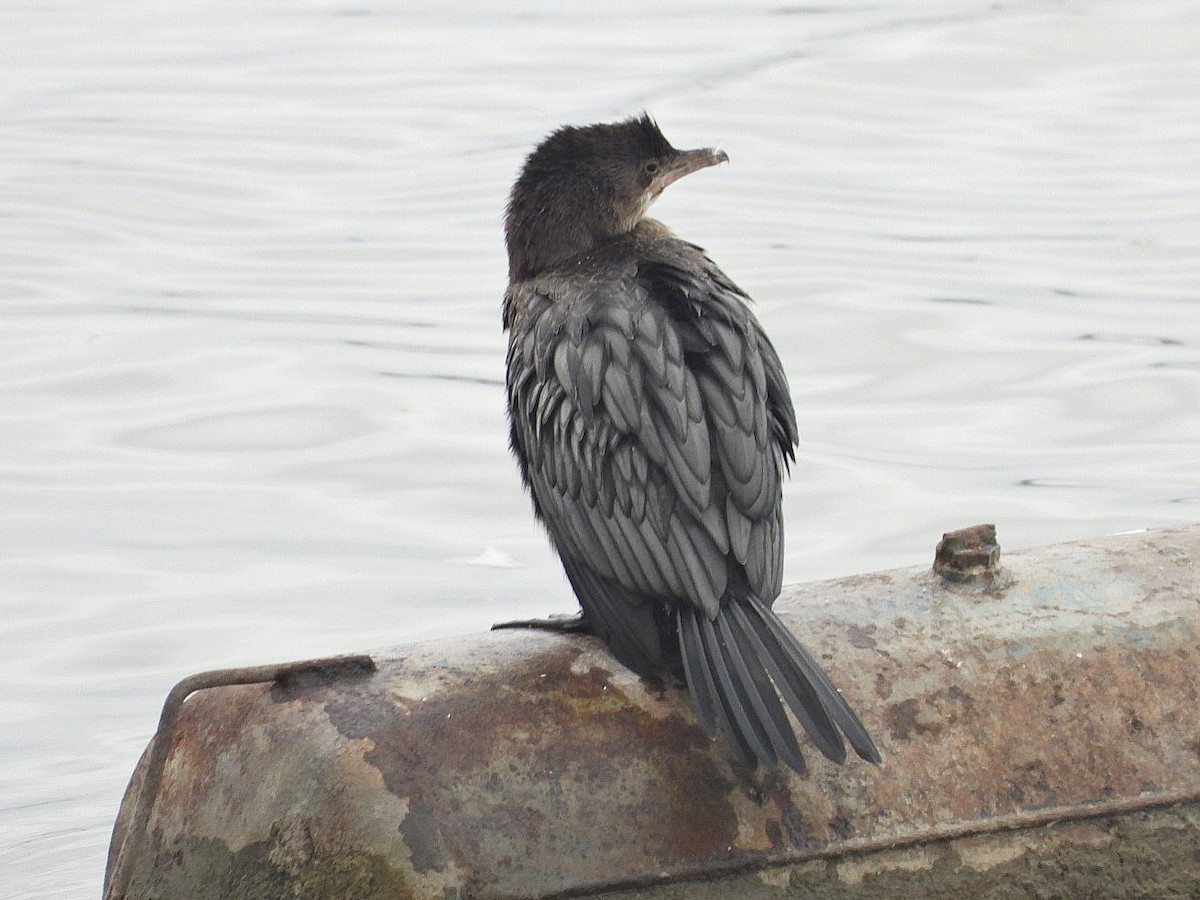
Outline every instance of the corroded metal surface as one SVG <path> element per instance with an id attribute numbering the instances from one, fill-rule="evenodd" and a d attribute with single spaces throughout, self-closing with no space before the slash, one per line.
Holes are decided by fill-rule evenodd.
<path id="1" fill-rule="evenodd" d="M 1004 580 L 989 588 L 951 583 L 924 569 L 901 570 L 788 588 L 777 606 L 786 622 L 823 663 L 876 738 L 886 763 L 837 766 L 816 758 L 809 773 L 739 771 L 728 746 L 703 738 L 683 691 L 649 685 L 621 669 L 591 639 L 508 631 L 377 654 L 378 671 L 370 677 L 221 688 L 199 692 L 185 704 L 173 733 L 141 853 L 118 866 L 131 898 L 356 898 L 533 897 L 610 887 L 647 896 L 861 896 L 872 880 L 930 869 L 951 880 L 993 865 L 1013 866 L 1031 853 L 1112 844 L 1116 828 L 1165 829 L 1196 850 L 1200 783 L 1200 525 L 1007 554 Z M 727 893 L 695 894 L 673 881 L 722 873 L 745 883 Z M 142 783 L 145 760 L 131 783 L 115 838 L 122 836 Z M 1049 822 L 1074 823 L 1034 835 L 1028 829 Z M 927 877 L 921 896 L 940 896 Z"/>
<path id="2" fill-rule="evenodd" d="M 302 683 L 325 683 L 364 676 L 377 670 L 370 656 L 352 655 L 204 672 L 187 677 L 173 687 L 164 705 L 154 739 L 149 747 L 115 825 L 106 867 L 105 898 L 124 897 L 134 868 L 125 861 L 142 857 L 149 836 L 148 821 L 160 790 L 168 755 L 172 747 L 177 723 L 185 700 L 197 691 L 248 684 L 275 683 L 282 687 Z"/>

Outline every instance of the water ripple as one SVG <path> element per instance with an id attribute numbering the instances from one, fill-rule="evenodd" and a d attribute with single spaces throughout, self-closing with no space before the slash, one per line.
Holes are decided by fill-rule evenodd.
<path id="1" fill-rule="evenodd" d="M 97 896 L 109 830 L 123 787 L 172 682 L 194 670 L 374 647 L 572 608 L 568 589 L 532 516 L 507 448 L 499 306 L 506 276 L 501 227 L 506 192 L 523 153 L 554 125 L 628 114 L 648 106 L 679 146 L 721 143 L 733 161 L 667 192 L 654 213 L 703 246 L 748 290 L 788 369 L 804 438 L 786 497 L 789 580 L 927 562 L 938 535 L 958 525 L 995 520 L 1006 548 L 1195 519 L 1200 432 L 1200 64 L 1200 12 L 1188 2 L 846 4 L 823 6 L 614 2 L 601 10 L 535 0 L 515 6 L 414 1 L 388 6 L 202 3 L 161 8 L 144 0 L 88 5 L 51 2 L 1 7 L 0 70 L 0 504 L 5 518 L 0 570 L 0 716 L 18 724 L 0 734 L 0 896 L 71 899 Z"/>

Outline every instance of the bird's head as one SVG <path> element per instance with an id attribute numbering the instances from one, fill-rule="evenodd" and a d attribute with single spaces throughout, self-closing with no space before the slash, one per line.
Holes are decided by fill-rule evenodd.
<path id="1" fill-rule="evenodd" d="M 506 218 L 506 237 L 510 267 L 510 281 L 522 280 L 587 251 L 602 242 L 631 232 L 665 188 L 687 174 L 729 160 L 725 152 L 716 149 L 676 150 L 647 114 L 619 122 L 578 127 L 563 127 L 549 135 L 528 157 L 510 196 Z"/>

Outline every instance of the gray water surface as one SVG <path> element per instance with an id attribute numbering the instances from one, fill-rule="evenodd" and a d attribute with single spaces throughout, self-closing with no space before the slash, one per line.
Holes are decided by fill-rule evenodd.
<path id="1" fill-rule="evenodd" d="M 672 187 L 654 213 L 703 247 L 751 294 L 788 370 L 804 439 L 786 496 L 788 581 L 928 562 L 943 530 L 993 520 L 1007 548 L 1200 519 L 1200 10 L 1191 2 L 879 2 L 814 6 L 771 3 L 444 4 L 161 2 L 57 3 L 0 6 L 0 897 L 96 898 L 109 831 L 126 781 L 171 684 L 195 670 L 368 649 L 484 629 L 495 620 L 573 609 L 570 593 L 533 519 L 506 448 L 499 307 L 505 276 L 500 215 L 522 156 L 550 128 L 651 111 L 677 146 L 720 144 L 733 161 Z"/>

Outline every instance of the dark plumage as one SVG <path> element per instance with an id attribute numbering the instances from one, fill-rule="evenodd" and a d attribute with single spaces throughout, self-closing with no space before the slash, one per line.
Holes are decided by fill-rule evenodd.
<path id="1" fill-rule="evenodd" d="M 701 727 L 712 738 L 723 727 L 746 765 L 786 763 L 801 772 L 805 765 L 780 696 L 822 752 L 835 761 L 845 760 L 842 733 L 861 757 L 878 762 L 878 753 L 860 722 L 821 670 L 770 609 L 782 586 L 781 481 L 798 439 L 795 418 L 781 361 L 747 305 L 749 299 L 704 253 L 643 213 L 664 188 L 685 174 L 728 160 L 720 150 L 674 150 L 648 115 L 626 121 L 556 130 L 530 155 L 513 189 L 505 220 L 510 279 L 502 315 L 509 338 L 506 379 L 512 444 L 522 476 L 582 606 L 582 625 L 602 639 L 621 663 L 645 676 L 685 675 Z"/>

